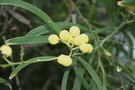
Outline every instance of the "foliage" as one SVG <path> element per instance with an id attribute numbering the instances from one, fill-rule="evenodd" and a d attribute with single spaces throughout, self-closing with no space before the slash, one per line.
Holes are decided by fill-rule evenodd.
<path id="1" fill-rule="evenodd" d="M 29 3 L 25 1 L 19 0 L 0 0 L 0 5 L 2 5 L 0 11 L 0 18 L 2 18 L 0 21 L 1 22 L 5 20 L 4 24 L 0 25 L 2 29 L 0 34 L 1 38 L 1 44 L 5 44 L 2 41 L 6 44 L 11 46 L 13 50 L 13 55 L 8 58 L 1 55 L 3 59 L 0 62 L 0 67 L 6 69 L 11 66 L 12 70 L 9 76 L 11 83 L 0 77 L 0 83 L 8 86 L 10 90 L 26 90 L 30 89 L 35 90 L 94 90 L 134 90 L 135 84 L 135 72 L 134 67 L 135 63 L 134 46 L 134 37 L 135 33 L 134 28 L 134 14 L 135 6 L 134 0 L 125 0 L 121 1 L 113 0 L 90 0 L 92 1 L 87 0 L 83 1 L 84 0 L 62 0 L 60 4 L 59 1 L 50 0 L 50 1 L 47 0 L 43 1 L 33 0 Z M 81 31 L 89 36 L 90 42 L 94 48 L 92 53 L 77 53 L 81 51 L 76 47 L 77 51 L 73 52 L 71 56 L 73 60 L 73 64 L 69 67 L 65 67 L 53 61 L 56 61 L 58 56 L 62 53 L 67 55 L 73 51 L 70 46 L 65 43 L 60 43 L 55 46 L 49 44 L 48 36 L 52 34 L 57 34 L 58 36 L 61 31 L 67 29 L 68 31 L 70 27 L 75 25 L 79 27 Z M 38 82 L 41 84 L 35 89 L 34 83 Z M 14 84 L 12 83 L 14 76 L 17 87 L 14 87 Z M 30 83 L 34 84 L 30 86 L 26 86 Z M 42 67 L 43 62 L 45 62 L 47 63 Z M 52 70 L 53 74 L 48 73 Z M 27 80 L 28 77 L 32 79 L 31 80 Z M 45 77 L 45 82 L 43 81 L 43 77 Z M 42 10 L 46 9 L 46 13 Z M 37 75 L 36 79 L 33 75 Z M 62 73 L 64 73 L 62 79 Z M 17 76 L 20 72 L 19 77 Z M 12 25 L 9 27 L 10 23 Z M 40 61 L 42 63 L 38 64 Z M 15 24 L 15 27 L 12 26 Z M 18 23 L 22 23 L 21 25 Z M 29 65 L 29 67 L 25 67 Z M 40 7 L 41 9 L 37 8 Z M 33 80 L 34 82 L 30 81 Z"/>

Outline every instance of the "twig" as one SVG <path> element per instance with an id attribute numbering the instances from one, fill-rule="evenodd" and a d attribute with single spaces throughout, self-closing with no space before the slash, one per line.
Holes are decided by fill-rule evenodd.
<path id="1" fill-rule="evenodd" d="M 120 75 L 117 71 L 117 70 L 116 66 L 114 62 L 110 57 L 109 59 L 114 67 L 114 69 L 117 75 L 120 80 L 123 90 L 126 90 L 124 83 L 121 76 Z"/>
<path id="2" fill-rule="evenodd" d="M 103 81 L 106 86 L 106 73 L 104 69 L 103 64 L 101 61 L 100 55 L 100 51 L 98 51 L 98 55 L 99 65 L 101 69 L 103 76 Z"/>
<path id="3" fill-rule="evenodd" d="M 74 53 L 73 56 L 83 55 L 85 53 Z"/>
<path id="4" fill-rule="evenodd" d="M 5 61 L 9 64 L 13 63 L 11 62 L 4 56 L 2 56 Z"/>
<path id="5" fill-rule="evenodd" d="M 22 90 L 21 87 L 20 82 L 17 74 L 15 77 L 15 81 L 19 89 L 17 90 Z M 12 71 L 14 71 L 15 67 L 16 66 L 12 66 Z M 12 57 L 10 57 L 12 62 L 13 62 L 13 61 Z"/>
<path id="6" fill-rule="evenodd" d="M 12 62 L 9 64 L 0 64 L 0 67 L 6 68 L 6 67 L 18 65 L 23 64 L 30 64 L 40 62 L 44 62 L 44 60 L 42 60 L 38 59 L 34 61 L 31 61 L 27 60 L 29 61 L 19 62 Z M 50 60 L 54 60 L 58 58 L 56 57 L 54 58 L 47 59 Z"/>
<path id="7" fill-rule="evenodd" d="M 24 52 L 24 48 L 22 44 L 20 47 L 20 61 L 23 62 L 24 60 L 23 61 Z"/>
<path id="8" fill-rule="evenodd" d="M 82 14 L 76 5 L 73 1 L 74 0 L 69 0 L 69 1 L 71 4 L 73 6 L 80 17 L 86 24 L 90 30 L 91 32 L 92 30 L 91 26 L 92 26 L 88 21 Z"/>
<path id="9" fill-rule="evenodd" d="M 121 28 L 125 25 L 128 24 L 133 23 L 135 20 L 132 20 L 124 22 L 114 29 L 114 31 L 104 39 L 102 41 L 100 45 L 103 46 L 104 43 L 113 36 L 117 33 L 120 29 Z"/>

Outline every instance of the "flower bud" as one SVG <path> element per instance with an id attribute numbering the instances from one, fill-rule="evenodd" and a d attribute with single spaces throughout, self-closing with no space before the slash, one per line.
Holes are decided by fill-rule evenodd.
<path id="1" fill-rule="evenodd" d="M 67 42 L 69 40 L 70 36 L 69 32 L 66 30 L 62 30 L 59 35 L 59 36 L 62 41 Z"/>
<path id="2" fill-rule="evenodd" d="M 4 56 L 8 57 L 12 55 L 12 50 L 10 46 L 6 45 L 2 45 L 0 48 L 1 54 L 6 55 Z"/>
<path id="3" fill-rule="evenodd" d="M 58 58 L 58 63 L 63 65 L 63 66 L 67 67 L 72 65 L 72 60 L 70 56 L 65 55 L 61 54 Z"/>
<path id="4" fill-rule="evenodd" d="M 91 44 L 85 43 L 83 44 L 81 44 L 79 48 L 80 48 L 80 50 L 84 53 L 91 53 L 93 50 L 93 48 Z"/>
<path id="5" fill-rule="evenodd" d="M 55 45 L 59 42 L 59 37 L 57 35 L 53 34 L 49 36 L 48 40 L 50 44 Z"/>
<path id="6" fill-rule="evenodd" d="M 81 34 L 81 35 L 75 37 L 74 42 L 74 44 L 78 46 L 84 43 L 87 43 L 89 41 L 89 37 L 85 34 Z"/>
<path id="7" fill-rule="evenodd" d="M 73 44 L 74 42 L 74 37 L 70 34 L 69 38 L 69 42 Z"/>
<path id="8" fill-rule="evenodd" d="M 76 36 L 80 35 L 80 30 L 78 26 L 72 26 L 69 30 L 69 31 L 72 36 Z"/>

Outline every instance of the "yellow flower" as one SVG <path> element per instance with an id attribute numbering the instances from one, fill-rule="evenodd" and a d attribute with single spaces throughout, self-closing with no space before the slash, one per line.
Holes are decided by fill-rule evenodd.
<path id="1" fill-rule="evenodd" d="M 80 50 L 84 53 L 91 53 L 93 50 L 93 48 L 91 44 L 85 43 L 83 44 L 81 44 L 79 48 L 80 48 Z"/>
<path id="2" fill-rule="evenodd" d="M 55 45 L 59 42 L 59 37 L 57 35 L 53 34 L 49 36 L 48 40 L 50 44 Z"/>
<path id="3" fill-rule="evenodd" d="M 62 41 L 67 42 L 68 41 L 70 37 L 70 33 L 66 30 L 62 30 L 59 35 L 59 36 Z"/>
<path id="4" fill-rule="evenodd" d="M 58 63 L 61 64 L 66 67 L 71 66 L 72 62 L 72 60 L 70 56 L 65 55 L 61 54 L 58 58 Z"/>
<path id="5" fill-rule="evenodd" d="M 74 42 L 74 44 L 78 46 L 84 43 L 87 43 L 89 41 L 89 37 L 85 34 L 81 34 L 81 35 L 75 37 Z"/>
<path id="6" fill-rule="evenodd" d="M 4 56 L 8 57 L 12 55 L 12 50 L 10 46 L 6 45 L 2 45 L 0 48 L 1 54 L 6 55 Z"/>
<path id="7" fill-rule="evenodd" d="M 80 30 L 78 26 L 72 26 L 69 30 L 69 31 L 72 36 L 76 36 L 80 35 Z"/>
<path id="8" fill-rule="evenodd" d="M 69 40 L 68 39 L 69 43 L 73 43 L 72 44 L 74 43 L 74 38 L 70 33 Z"/>

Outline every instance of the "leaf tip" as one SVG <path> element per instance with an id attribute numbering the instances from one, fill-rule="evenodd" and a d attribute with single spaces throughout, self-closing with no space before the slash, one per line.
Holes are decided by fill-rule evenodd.
<path id="1" fill-rule="evenodd" d="M 10 75 L 9 78 L 10 80 L 14 77 Z"/>
<path id="2" fill-rule="evenodd" d="M 127 2 L 125 1 L 118 1 L 117 4 L 118 6 L 125 7 L 125 4 L 123 4 Z"/>

